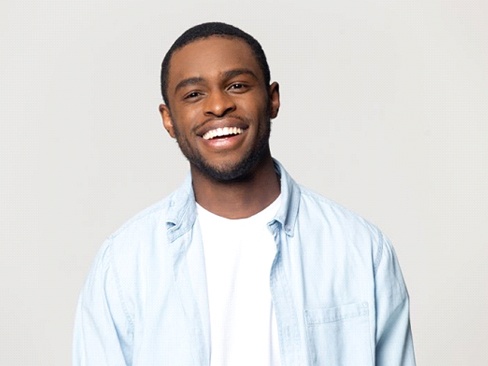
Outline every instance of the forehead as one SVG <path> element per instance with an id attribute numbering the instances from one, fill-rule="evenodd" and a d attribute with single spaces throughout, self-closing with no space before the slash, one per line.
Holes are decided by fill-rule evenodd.
<path id="1" fill-rule="evenodd" d="M 264 79 L 263 73 L 255 56 L 250 46 L 243 39 L 218 36 L 213 36 L 206 38 L 197 40 L 184 46 L 180 49 L 174 52 L 169 65 L 169 84 L 172 84 L 183 78 L 194 77 L 207 77 L 216 76 L 230 70 L 247 68 L 251 70 L 260 78 Z"/>

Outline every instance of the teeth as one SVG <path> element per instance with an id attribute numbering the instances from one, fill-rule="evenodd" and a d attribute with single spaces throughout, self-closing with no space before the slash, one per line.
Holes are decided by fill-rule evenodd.
<path id="1" fill-rule="evenodd" d="M 214 138 L 216 137 L 220 137 L 232 135 L 237 135 L 243 133 L 243 129 L 236 127 L 222 127 L 224 128 L 219 128 L 212 130 L 209 131 L 202 136 L 205 140 L 209 140 Z"/>

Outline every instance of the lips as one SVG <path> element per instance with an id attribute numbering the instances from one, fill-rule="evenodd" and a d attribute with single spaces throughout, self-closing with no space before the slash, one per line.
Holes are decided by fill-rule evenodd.
<path id="1" fill-rule="evenodd" d="M 215 138 L 218 138 L 234 136 L 242 134 L 244 131 L 242 128 L 238 127 L 217 127 L 219 128 L 212 129 L 203 134 L 202 138 L 206 140 L 211 140 Z"/>
<path id="2" fill-rule="evenodd" d="M 196 135 L 200 137 L 204 140 L 209 142 L 213 140 L 221 140 L 226 138 L 235 137 L 243 134 L 248 129 L 249 125 L 246 121 L 238 117 L 227 117 L 227 118 L 207 120 L 198 127 L 197 127 L 195 131 Z"/>

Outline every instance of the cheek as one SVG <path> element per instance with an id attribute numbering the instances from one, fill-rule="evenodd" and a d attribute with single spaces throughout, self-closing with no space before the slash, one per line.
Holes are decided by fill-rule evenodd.
<path id="1" fill-rule="evenodd" d="M 242 113 L 246 114 L 248 118 L 261 119 L 265 116 L 269 116 L 269 107 L 263 99 L 263 101 L 259 101 L 252 99 L 254 100 L 248 100 L 244 101 L 238 105 L 238 107 Z"/>
<path id="2" fill-rule="evenodd" d="M 200 107 L 197 106 L 193 107 L 188 107 L 181 109 L 178 111 L 176 120 L 180 122 L 180 126 L 184 128 L 188 128 L 188 129 L 193 127 L 197 124 L 198 120 L 197 118 L 199 114 L 199 108 Z"/>
<path id="3" fill-rule="evenodd" d="M 185 113 L 181 113 L 181 111 L 176 111 L 172 113 L 172 118 L 173 126 L 175 133 L 175 134 L 179 135 L 183 134 L 190 128 L 189 123 L 189 121 L 192 121 L 192 118 L 186 114 Z"/>

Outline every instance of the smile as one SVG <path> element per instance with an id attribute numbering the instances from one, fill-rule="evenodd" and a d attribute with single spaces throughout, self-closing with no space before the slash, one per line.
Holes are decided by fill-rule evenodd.
<path id="1" fill-rule="evenodd" d="M 206 140 L 210 140 L 219 137 L 225 137 L 239 135 L 243 133 L 243 129 L 242 129 L 238 127 L 224 127 L 220 128 L 217 128 L 209 131 L 205 133 L 202 137 Z"/>

